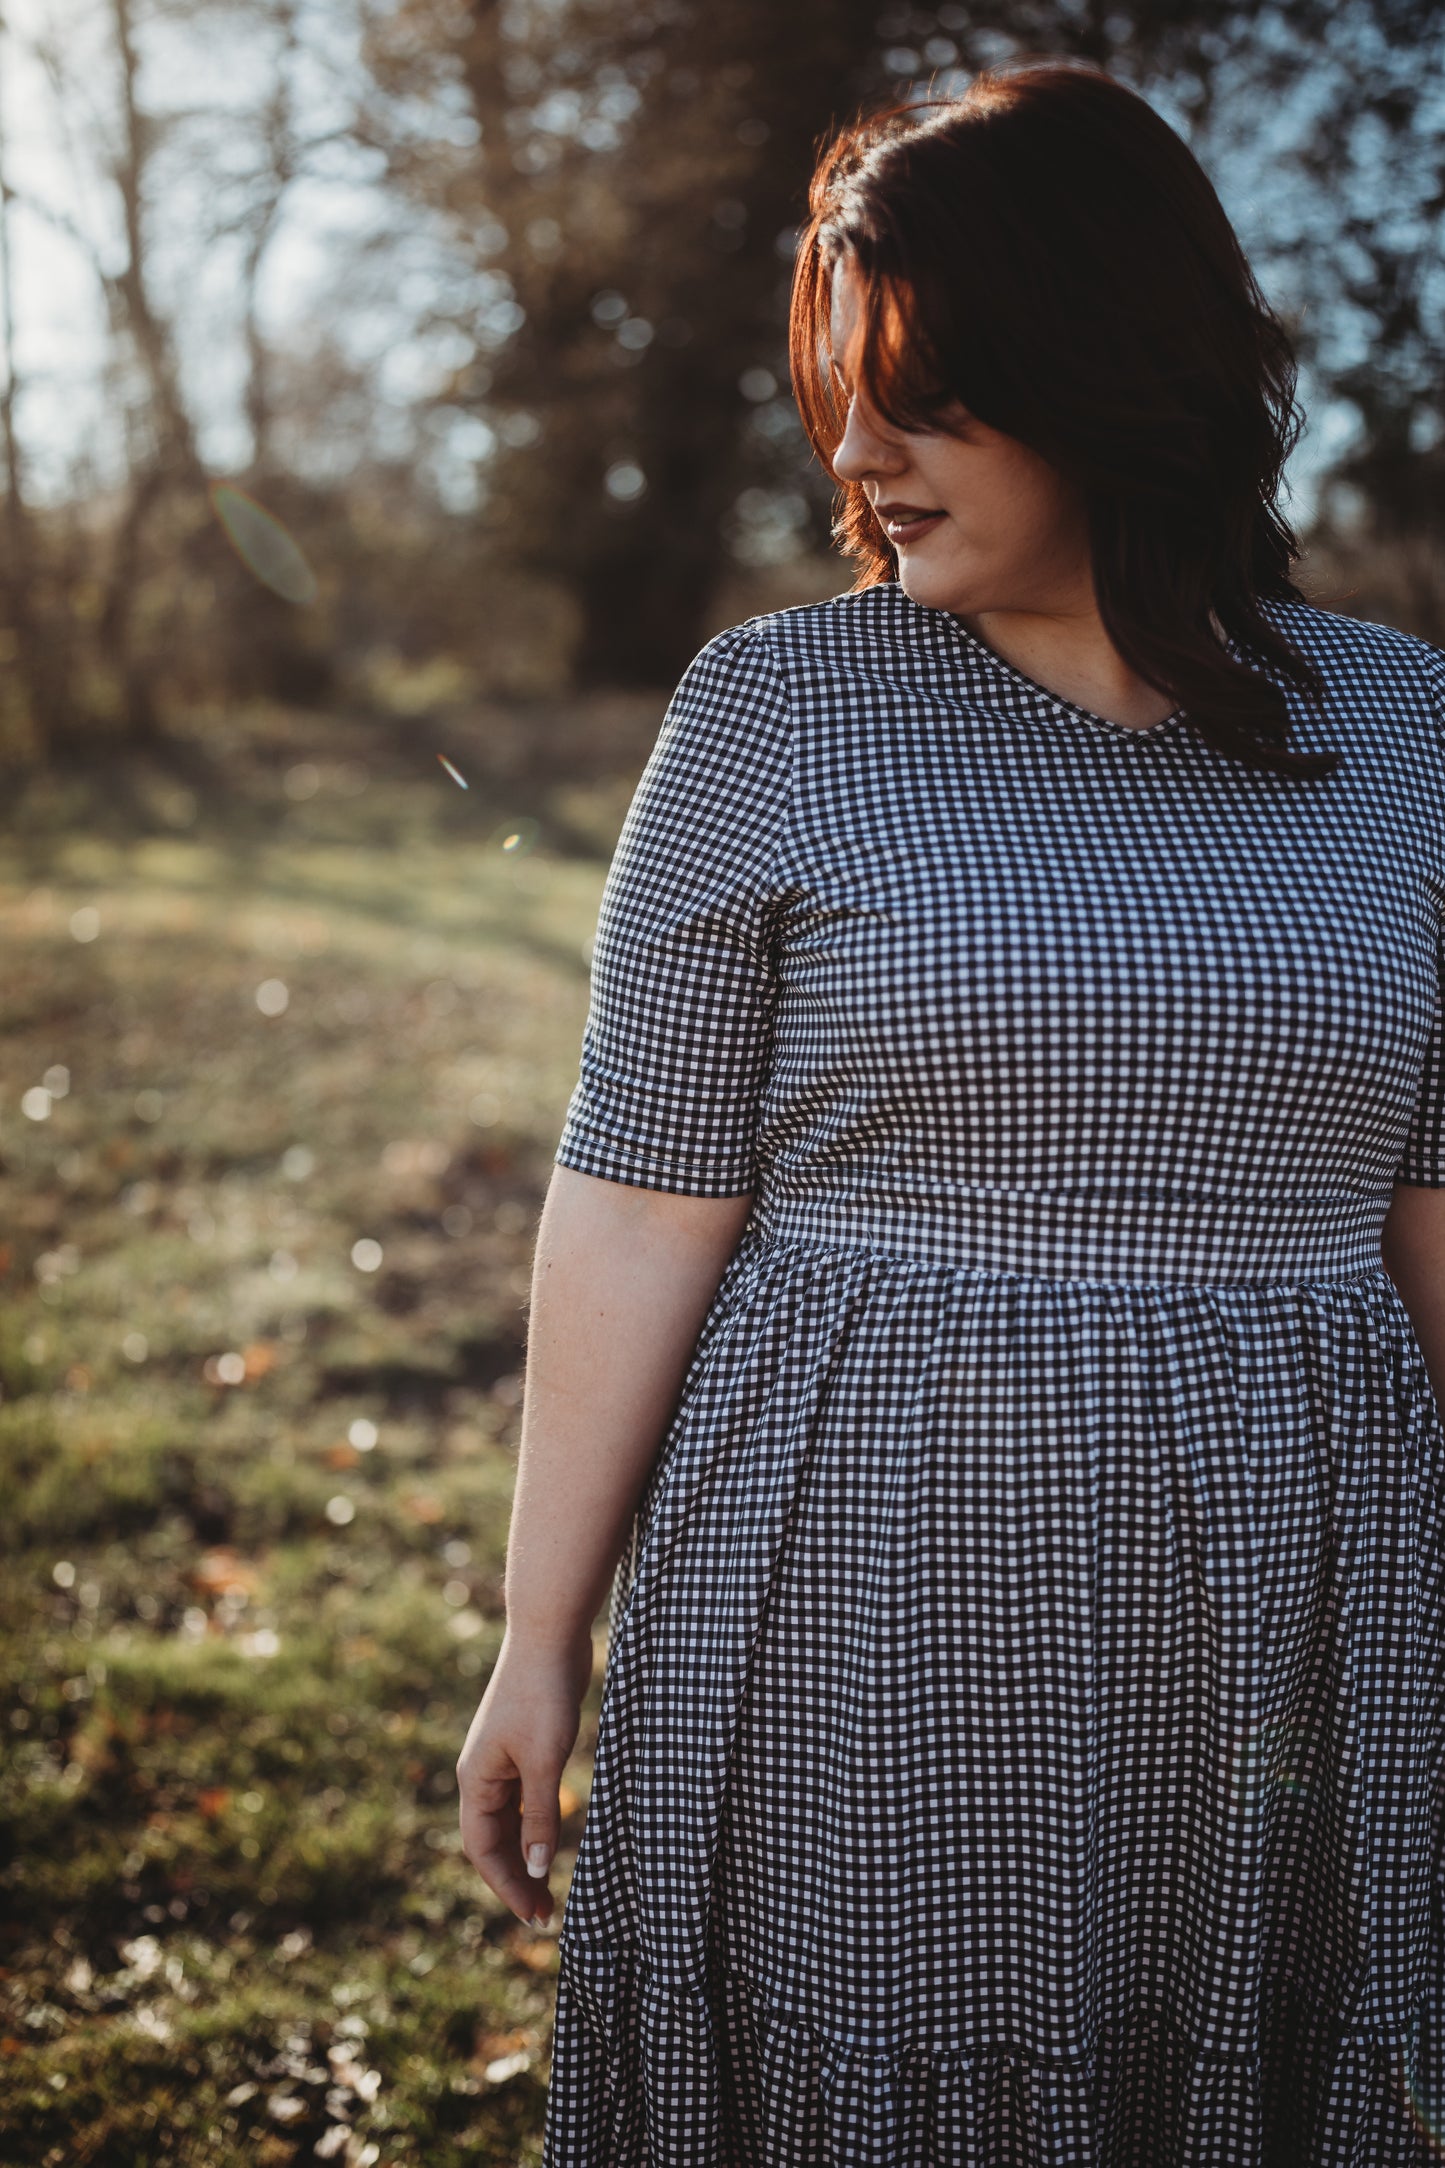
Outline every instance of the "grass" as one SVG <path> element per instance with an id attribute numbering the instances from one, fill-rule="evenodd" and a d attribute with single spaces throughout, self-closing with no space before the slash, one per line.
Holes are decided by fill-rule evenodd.
<path id="1" fill-rule="evenodd" d="M 9 2168 L 81 2164 L 530 2163 L 538 2160 L 557 1940 L 516 1924 L 459 1853 L 453 1763 L 501 1637 L 501 1572 L 514 1463 L 531 1246 L 585 1018 L 587 953 L 608 851 L 658 714 L 647 702 L 568 717 L 491 716 L 447 733 L 263 713 L 213 723 L 157 756 L 34 781 L 8 813 L 0 921 L 7 959 L 0 1038 L 0 1273 L 0 1726 L 0 2153 Z M 555 1892 L 564 1895 L 587 1795 L 601 1660 L 571 1766 Z M 440 749 L 473 781 L 464 795 L 434 762 Z"/>

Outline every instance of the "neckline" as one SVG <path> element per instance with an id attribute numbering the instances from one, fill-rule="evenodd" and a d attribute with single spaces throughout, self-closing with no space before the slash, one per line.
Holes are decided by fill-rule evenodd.
<path id="1" fill-rule="evenodd" d="M 960 618 L 943 608 L 926 612 L 944 621 L 945 629 L 979 660 L 1038 703 L 1065 719 L 1073 718 L 1121 738 L 1151 740 L 1187 721 L 1187 711 L 1181 706 L 1171 710 L 1168 715 L 1149 725 L 1128 725 L 1100 715 L 1050 690 L 1004 659 L 970 631 Z M 923 604 L 912 605 L 921 610 L 927 609 Z"/>

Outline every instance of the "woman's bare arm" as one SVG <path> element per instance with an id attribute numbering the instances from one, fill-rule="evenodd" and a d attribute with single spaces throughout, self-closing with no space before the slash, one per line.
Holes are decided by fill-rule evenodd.
<path id="1" fill-rule="evenodd" d="M 1409 1313 L 1440 1407 L 1445 1411 L 1445 1189 L 1403 1184 L 1395 1189 L 1382 1234 L 1383 1262 Z"/>
<path id="2" fill-rule="evenodd" d="M 591 1665 L 591 1627 L 604 1598 L 712 1298 L 749 1217 L 751 1196 L 702 1199 L 605 1181 L 558 1166 L 541 1217 L 534 1263 L 520 1451 L 505 1575 L 506 1630 L 501 1651 L 458 1762 L 464 1850 L 489 1884 L 523 1920 L 550 1917 L 552 1900 L 544 1879 L 558 1840 L 558 1782 L 575 1741 Z M 546 1852 L 540 1879 L 527 1874 L 523 1847 Z"/>
<path id="3" fill-rule="evenodd" d="M 533 1282 L 520 1454 L 506 1570 L 507 1631 L 535 1647 L 566 1648 L 590 1632 L 710 1303 L 748 1217 L 752 1198 L 703 1199 L 621 1185 L 558 1167 L 540 1221 Z"/>

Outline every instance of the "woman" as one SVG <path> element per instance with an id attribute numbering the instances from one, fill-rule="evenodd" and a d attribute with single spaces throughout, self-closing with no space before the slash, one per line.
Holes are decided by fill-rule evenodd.
<path id="1" fill-rule="evenodd" d="M 1292 355 L 1192 154 L 1142 99 L 1095 69 L 1050 62 L 979 76 L 962 101 L 887 115 L 842 134 L 819 167 L 793 293 L 793 384 L 815 446 L 845 488 L 841 535 L 862 569 L 851 594 L 750 620 L 710 641 L 684 676 L 629 815 L 604 896 L 583 1060 L 540 1230 L 504 1645 L 458 1764 L 467 1854 L 519 1918 L 550 1919 L 558 1777 L 576 1736 L 593 1620 L 621 1554 L 591 1802 L 566 1906 L 546 2142 L 549 2168 L 847 2163 L 869 2168 L 1188 2168 L 1424 2162 L 1445 2107 L 1440 2031 L 1445 1875 L 1445 1086 L 1439 977 L 1445 874 L 1445 655 L 1423 641 L 1311 606 L 1288 576 L 1299 548 L 1275 501 L 1297 425 Z"/>

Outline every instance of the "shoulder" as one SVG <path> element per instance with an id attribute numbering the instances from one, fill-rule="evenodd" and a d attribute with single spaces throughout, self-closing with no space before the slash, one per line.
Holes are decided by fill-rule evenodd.
<path id="1" fill-rule="evenodd" d="M 1373 711 L 1407 697 L 1432 701 L 1439 711 L 1445 700 L 1445 651 L 1422 638 L 1388 625 L 1336 612 L 1304 600 L 1271 597 L 1262 599 L 1258 607 L 1304 657 L 1321 668 L 1332 701 Z"/>
<path id="2" fill-rule="evenodd" d="M 718 631 L 696 652 L 676 683 L 644 776 L 644 791 L 653 795 L 704 789 L 757 799 L 786 794 L 793 764 L 794 702 L 788 676 L 773 645 L 758 630 L 767 620 L 754 618 Z"/>
<path id="3" fill-rule="evenodd" d="M 893 582 L 815 602 L 755 615 L 720 631 L 707 641 L 684 671 L 670 711 L 675 721 L 725 731 L 730 717 L 749 718 L 753 726 L 770 715 L 781 729 L 825 696 L 836 705 L 850 681 L 875 674 L 882 658 L 897 659 L 917 644 L 917 609 Z"/>
<path id="4" fill-rule="evenodd" d="M 757 615 L 732 629 L 764 650 L 785 679 L 863 670 L 884 650 L 913 643 L 919 611 L 895 582 L 885 582 L 816 602 Z"/>

